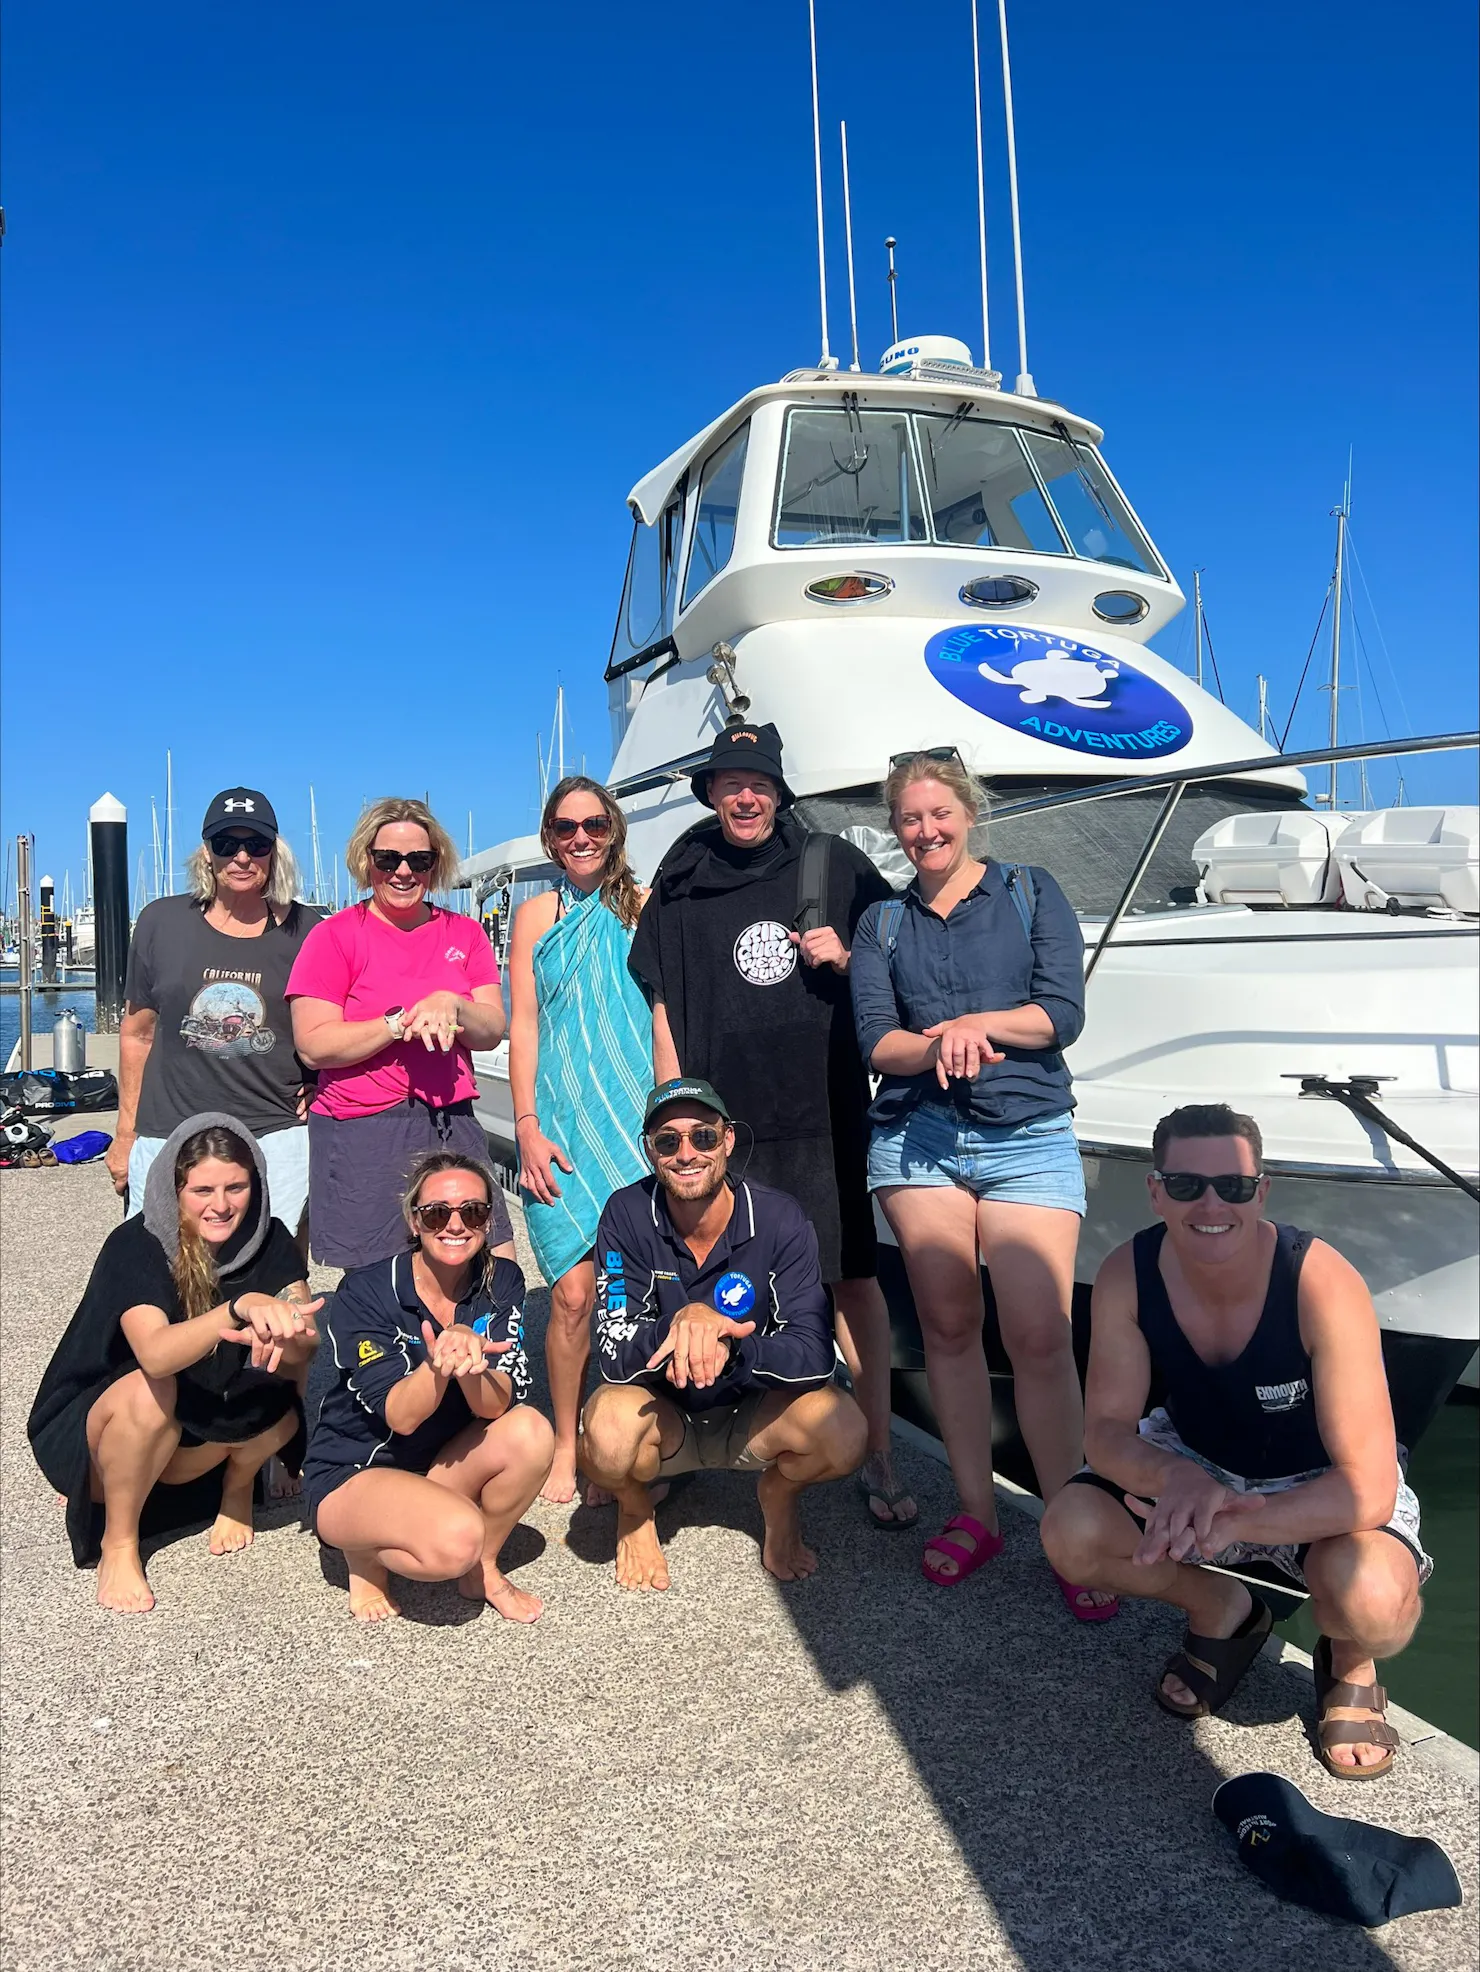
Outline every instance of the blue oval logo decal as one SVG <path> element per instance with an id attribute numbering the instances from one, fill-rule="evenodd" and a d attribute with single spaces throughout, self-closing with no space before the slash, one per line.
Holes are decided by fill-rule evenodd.
<path id="1" fill-rule="evenodd" d="M 724 1274 L 717 1282 L 714 1293 L 714 1304 L 720 1312 L 736 1320 L 742 1320 L 754 1306 L 756 1297 L 753 1282 L 742 1272 L 732 1271 Z"/>
<path id="2" fill-rule="evenodd" d="M 1156 758 L 1179 751 L 1193 735 L 1192 715 L 1170 691 L 1127 661 L 1065 636 L 1011 626 L 966 624 L 936 633 L 927 644 L 925 654 L 930 673 L 962 702 L 999 723 L 1074 752 Z"/>

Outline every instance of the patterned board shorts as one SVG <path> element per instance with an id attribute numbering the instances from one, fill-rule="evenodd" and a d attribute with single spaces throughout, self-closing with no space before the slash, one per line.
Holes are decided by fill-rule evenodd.
<path id="1" fill-rule="evenodd" d="M 1158 1408 L 1140 1422 L 1139 1436 L 1157 1449 L 1192 1460 L 1230 1490 L 1239 1493 L 1276 1494 L 1320 1476 L 1320 1470 L 1253 1483 L 1209 1461 L 1185 1445 L 1164 1409 Z M 1239 1542 L 1204 1560 L 1217 1567 L 1235 1569 L 1242 1563 L 1264 1560 L 1305 1587 L 1303 1562 L 1309 1543 L 1269 1545 Z M 1420 1536 L 1420 1508 L 1418 1498 L 1405 1479 L 1400 1464 L 1398 1489 L 1393 1514 L 1383 1529 L 1408 1548 L 1417 1565 L 1420 1584 L 1427 1581 L 1435 1565 L 1422 1546 Z M 1124 1504 L 1124 1490 L 1085 1466 L 1070 1481 L 1092 1484 Z"/>

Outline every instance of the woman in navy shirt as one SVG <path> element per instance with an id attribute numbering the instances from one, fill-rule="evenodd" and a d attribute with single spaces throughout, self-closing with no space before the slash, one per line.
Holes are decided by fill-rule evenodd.
<path id="1" fill-rule="evenodd" d="M 917 874 L 902 898 L 870 906 L 854 937 L 851 976 L 860 1050 L 881 1081 L 871 1114 L 869 1182 L 901 1247 L 921 1325 L 929 1387 L 963 1509 L 926 1548 L 922 1572 L 938 1586 L 955 1586 L 1000 1551 L 993 1479 L 990 1384 L 984 1349 L 980 1263 L 991 1275 L 1003 1342 L 1013 1363 L 1018 1420 L 1046 1500 L 1082 1463 L 1083 1413 L 1069 1320 L 1079 1224 L 1085 1209 L 1083 1176 L 1071 1121 L 1073 1097 L 1061 1050 L 1078 1038 L 1084 1018 L 1083 941 L 1074 912 L 1050 875 L 974 858 L 968 838 L 981 806 L 980 790 L 954 751 L 911 755 L 892 769 L 885 790 L 895 835 Z M 1113 1601 L 1061 1583 L 1070 1612 L 1085 1621 L 1116 1613 Z"/>
<path id="2" fill-rule="evenodd" d="M 348 1567 L 351 1612 L 371 1622 L 400 1612 L 388 1593 L 388 1573 L 431 1582 L 456 1578 L 464 1596 L 489 1602 L 507 1619 L 532 1623 L 543 1611 L 541 1599 L 513 1585 L 498 1569 L 498 1553 L 548 1474 L 555 1446 L 549 1421 L 521 1400 L 528 1394 L 529 1373 L 522 1342 L 523 1279 L 511 1242 L 486 1243 L 496 1195 L 492 1172 L 477 1159 L 451 1151 L 426 1153 L 413 1168 L 403 1207 L 414 1247 L 346 1275 L 323 1322 L 338 1377 L 319 1407 L 302 1476 L 312 1525 L 322 1542 L 343 1549 Z"/>

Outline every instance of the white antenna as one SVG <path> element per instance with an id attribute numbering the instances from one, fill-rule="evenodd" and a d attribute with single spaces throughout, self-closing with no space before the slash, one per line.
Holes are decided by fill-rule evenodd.
<path id="1" fill-rule="evenodd" d="M 1258 729 L 1262 741 L 1267 739 L 1268 702 L 1267 679 L 1263 674 L 1257 674 L 1258 700 Z"/>
<path id="2" fill-rule="evenodd" d="M 1036 397 L 1036 388 L 1028 367 L 1024 288 L 1014 116 L 1005 0 L 998 1 L 1009 174 L 1009 186 L 1015 271 L 1019 361 L 1019 370 L 1014 387 L 1015 393 L 1023 396 Z"/>
<path id="3" fill-rule="evenodd" d="M 1201 591 L 1201 569 L 1194 569 L 1194 576 L 1195 670 L 1195 681 L 1199 688 L 1203 688 L 1204 678 L 1203 651 L 1203 611 Z"/>
<path id="4" fill-rule="evenodd" d="M 975 112 L 979 250 L 983 340 L 982 368 L 991 369 L 988 291 L 981 89 L 977 0 L 972 0 L 971 15 Z"/>
<path id="5" fill-rule="evenodd" d="M 1346 527 L 1349 516 L 1349 480 L 1341 505 L 1332 512 L 1337 521 L 1335 564 L 1332 581 L 1333 597 L 1333 612 L 1330 681 L 1326 689 L 1330 694 L 1329 745 L 1334 752 L 1339 744 L 1339 708 L 1343 594 L 1345 584 L 1344 567 Z M 1333 759 L 1330 764 L 1327 803 L 1329 812 L 1338 809 L 1339 764 Z"/>
<path id="6" fill-rule="evenodd" d="M 897 273 L 894 256 L 897 240 L 890 235 L 885 242 L 888 258 L 888 277 L 891 318 L 891 343 L 898 343 L 899 339 L 897 304 Z"/>
<path id="7" fill-rule="evenodd" d="M 856 301 L 850 189 L 846 121 L 840 122 L 843 192 L 844 200 L 852 361 L 850 367 L 852 373 L 860 373 Z"/>
<path id="8" fill-rule="evenodd" d="M 557 685 L 556 724 L 558 745 L 557 758 L 557 783 L 565 778 L 565 726 L 563 685 Z"/>
<path id="9" fill-rule="evenodd" d="M 174 892 L 174 846 L 173 821 L 172 754 L 167 748 L 166 829 L 166 893 L 172 896 Z"/>
<path id="10" fill-rule="evenodd" d="M 822 174 L 815 23 L 815 0 L 809 0 L 809 34 L 810 40 L 812 109 L 814 135 L 814 159 L 821 328 L 821 351 L 819 369 L 834 369 L 837 362 L 830 353 L 828 327 L 823 210 Z"/>

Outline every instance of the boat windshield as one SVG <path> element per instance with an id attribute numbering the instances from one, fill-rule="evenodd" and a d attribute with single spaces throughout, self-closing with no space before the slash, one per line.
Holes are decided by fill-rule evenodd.
<path id="1" fill-rule="evenodd" d="M 778 547 L 924 542 L 927 535 L 906 413 L 808 409 L 789 412 L 780 470 L 780 488 L 773 539 Z"/>
<path id="2" fill-rule="evenodd" d="M 972 415 L 797 408 L 788 413 L 773 541 L 775 547 L 916 542 L 1000 548 L 1098 561 L 1160 578 L 1163 568 L 1093 448 L 1071 438 Z"/>
<path id="3" fill-rule="evenodd" d="M 655 525 L 635 524 L 608 671 L 640 657 L 670 634 L 673 622 L 679 552 L 682 543 L 684 486 L 683 482 Z"/>

